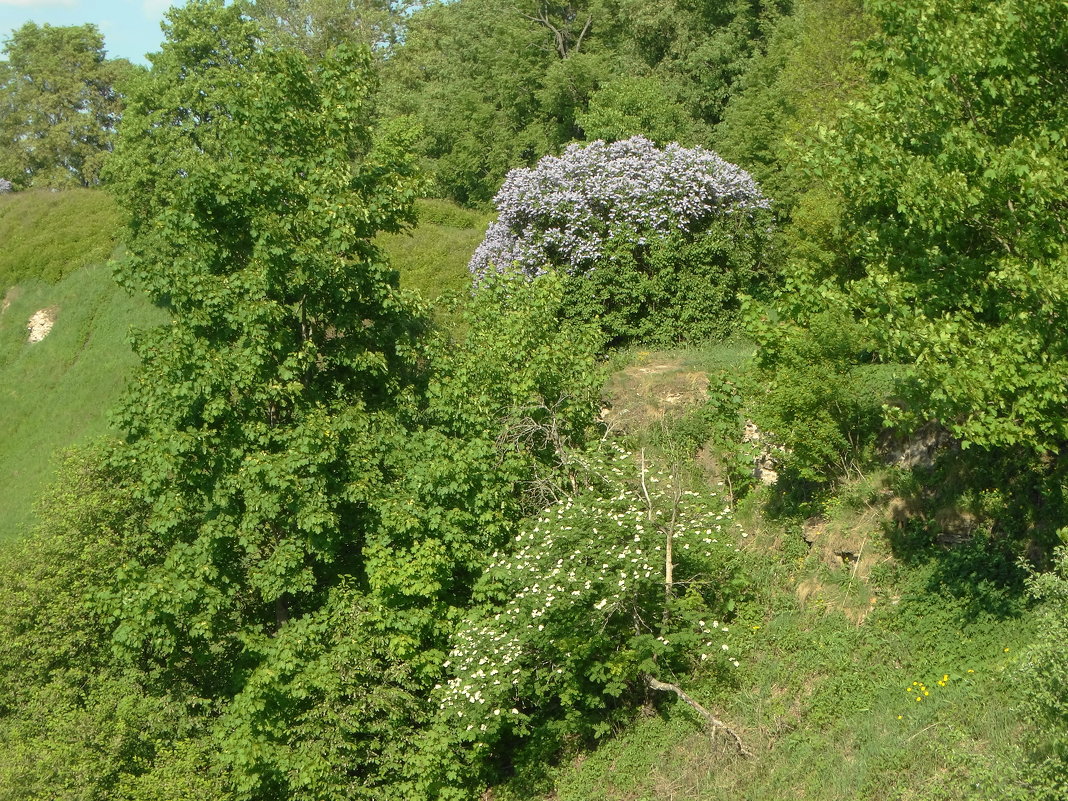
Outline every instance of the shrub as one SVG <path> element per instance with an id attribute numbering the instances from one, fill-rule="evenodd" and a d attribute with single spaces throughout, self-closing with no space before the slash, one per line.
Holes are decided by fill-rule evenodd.
<path id="1" fill-rule="evenodd" d="M 1042 801 L 1065 798 L 1068 793 L 1068 548 L 1063 547 L 1057 550 L 1057 564 L 1052 572 L 1031 577 L 1028 587 L 1035 598 L 1045 602 L 1041 617 L 1043 623 L 1042 632 L 1030 650 L 1022 669 L 1026 690 L 1025 708 L 1034 724 L 1036 732 L 1032 742 L 1033 762 L 1028 777 L 1032 798 Z"/>
<path id="2" fill-rule="evenodd" d="M 493 779 L 493 765 L 543 762 L 566 741 L 603 736 L 610 731 L 613 712 L 645 697 L 647 680 L 684 674 L 698 665 L 727 676 L 739 666 L 727 623 L 743 582 L 732 512 L 715 493 L 684 491 L 677 477 L 650 468 L 635 455 L 618 449 L 586 455 L 591 487 L 548 507 L 496 555 L 476 586 L 474 604 L 454 633 L 446 677 L 435 693 L 440 721 L 429 737 L 473 772 L 465 781 Z M 670 578 L 665 577 L 666 562 L 673 564 Z"/>
<path id="3" fill-rule="evenodd" d="M 806 327 L 760 318 L 755 308 L 748 329 L 761 344 L 756 381 L 760 384 L 751 412 L 758 426 L 786 449 L 782 454 L 786 491 L 807 495 L 860 466 L 870 457 L 877 438 L 884 429 L 883 404 L 892 398 L 895 386 L 893 365 L 873 364 L 865 329 L 840 309 L 831 307 L 810 317 Z"/>
<path id="4" fill-rule="evenodd" d="M 610 144 L 601 141 L 568 147 L 560 157 L 545 157 L 533 168 L 512 170 L 495 200 L 499 215 L 468 265 L 477 282 L 494 272 L 517 271 L 533 278 L 552 270 L 569 275 L 572 315 L 599 318 L 607 339 L 614 344 L 637 340 L 649 342 L 700 338 L 724 333 L 735 311 L 737 291 L 754 287 L 760 275 L 766 220 L 762 212 L 771 206 L 749 174 L 710 151 L 671 144 L 661 150 L 642 136 Z"/>

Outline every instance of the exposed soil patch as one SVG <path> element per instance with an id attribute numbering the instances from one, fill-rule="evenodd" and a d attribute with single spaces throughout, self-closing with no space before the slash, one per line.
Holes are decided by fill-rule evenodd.
<path id="1" fill-rule="evenodd" d="M 28 337 L 28 342 L 33 343 L 42 341 L 50 332 L 55 322 L 58 312 L 58 308 L 54 306 L 39 310 L 32 315 L 27 323 Z"/>
<path id="2" fill-rule="evenodd" d="M 0 315 L 3 315 L 17 298 L 20 293 L 19 288 L 12 286 L 7 289 L 2 300 L 0 303 Z"/>
<path id="3" fill-rule="evenodd" d="M 708 377 L 706 372 L 695 370 L 679 358 L 667 358 L 660 354 L 647 354 L 644 359 L 623 369 L 612 377 L 606 388 L 607 408 L 603 409 L 602 417 L 612 427 L 625 432 L 632 432 L 649 426 L 665 418 L 676 416 L 701 403 L 707 395 Z"/>

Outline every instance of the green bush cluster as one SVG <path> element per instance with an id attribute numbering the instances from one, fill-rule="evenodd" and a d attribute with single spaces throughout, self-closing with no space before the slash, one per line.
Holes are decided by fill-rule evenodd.
<path id="1" fill-rule="evenodd" d="M 760 293 L 768 289 L 771 279 L 766 251 L 768 243 L 763 230 L 767 219 L 744 220 L 739 216 L 711 220 L 693 233 L 676 232 L 662 237 L 650 237 L 647 243 L 636 247 L 629 241 L 609 241 L 605 255 L 587 272 L 570 276 L 567 285 L 568 303 L 565 314 L 571 319 L 596 320 L 604 333 L 606 342 L 614 346 L 635 343 L 664 347 L 684 341 L 693 343 L 724 338 L 736 328 L 740 314 L 739 296 L 743 293 Z"/>
<path id="2" fill-rule="evenodd" d="M 752 415 L 769 440 L 781 446 L 782 473 L 787 493 L 799 493 L 799 498 L 863 467 L 873 456 L 873 449 L 884 428 L 884 405 L 894 400 L 895 374 L 893 366 L 873 362 L 866 333 L 846 312 L 831 308 L 813 315 L 805 327 L 776 322 L 754 306 L 750 318 L 750 330 L 763 345 L 758 353 L 758 369 L 753 378 Z"/>
<path id="3" fill-rule="evenodd" d="M 1039 633 L 1036 642 L 1028 651 L 1019 672 L 1025 688 L 1025 709 L 1035 726 L 1031 742 L 1033 758 L 1026 776 L 1034 801 L 1054 801 L 1068 796 L 1068 547 L 1061 547 L 1056 552 L 1054 569 L 1048 573 L 1032 575 L 1029 581 L 1030 594 L 1042 604 Z"/>
<path id="4" fill-rule="evenodd" d="M 438 784 L 442 799 L 468 798 L 472 783 L 499 781 L 503 766 L 519 764 L 536 771 L 538 763 L 550 760 L 569 740 L 588 741 L 609 735 L 613 722 L 650 693 L 647 678 L 671 680 L 700 666 L 708 676 L 726 677 L 740 666 L 736 642 L 728 624 L 745 585 L 732 511 L 715 492 L 686 490 L 677 475 L 649 467 L 641 456 L 615 446 L 582 454 L 586 488 L 551 505 L 523 524 L 513 539 L 495 553 L 474 589 L 473 603 L 454 632 L 444 680 L 436 689 L 437 721 L 427 740 L 434 767 L 427 765 L 427 783 Z M 466 776 L 465 782 L 450 789 L 450 773 Z"/>

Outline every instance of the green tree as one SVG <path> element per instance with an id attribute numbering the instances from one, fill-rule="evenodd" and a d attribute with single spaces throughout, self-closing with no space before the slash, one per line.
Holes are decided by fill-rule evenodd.
<path id="1" fill-rule="evenodd" d="M 865 76 L 864 65 L 852 55 L 859 42 L 874 33 L 875 25 L 859 0 L 798 0 L 789 14 L 778 18 L 768 34 L 767 49 L 748 62 L 717 126 L 714 139 L 717 151 L 752 172 L 776 203 L 777 215 L 788 216 L 804 193 L 811 193 L 809 204 L 825 182 L 802 171 L 800 153 L 810 150 L 818 128 L 832 125 L 849 100 L 863 91 Z"/>
<path id="2" fill-rule="evenodd" d="M 588 140 L 603 139 L 607 141 L 617 141 L 640 135 L 662 145 L 673 142 L 689 145 L 709 139 L 708 133 L 688 112 L 684 105 L 672 96 L 667 86 L 655 77 L 625 77 L 606 83 L 590 96 L 587 110 L 578 114 L 578 122 Z"/>
<path id="3" fill-rule="evenodd" d="M 699 145 L 721 115 L 741 75 L 780 11 L 779 2 L 687 2 L 683 0 L 652 4 L 638 0 L 578 0 L 554 3 L 531 0 L 468 0 L 458 3 L 431 4 L 412 15 L 405 41 L 385 66 L 386 113 L 413 117 L 424 132 L 420 148 L 432 165 L 438 193 L 467 204 L 485 204 L 493 197 L 509 168 L 532 163 L 572 141 L 594 138 L 583 126 L 588 120 L 596 136 L 641 133 L 658 138 L 677 137 Z M 654 90 L 673 101 L 661 121 L 645 109 Z"/>
<path id="4" fill-rule="evenodd" d="M 137 69 L 127 61 L 106 59 L 103 37 L 94 25 L 58 27 L 28 23 L 12 33 L 2 49 L 7 61 L 0 63 L 0 175 L 19 188 L 30 186 L 91 186 L 99 183 L 101 166 L 111 148 L 122 108 L 121 84 Z"/>
<path id="5" fill-rule="evenodd" d="M 129 435 L 123 459 L 141 475 L 141 495 L 151 508 L 141 562 L 125 571 L 125 617 L 119 641 L 149 643 L 152 654 L 166 660 L 189 659 L 203 671 L 204 643 L 228 643 L 210 662 L 240 653 L 243 643 L 227 638 L 250 627 L 271 631 L 315 604 L 315 591 L 351 554 L 374 473 L 377 418 L 387 417 L 408 373 L 404 349 L 413 332 L 412 318 L 397 289 L 397 279 L 369 240 L 377 230 L 397 230 L 411 210 L 402 166 L 372 147 L 364 116 L 370 82 L 368 54 L 342 45 L 313 66 L 295 49 L 262 49 L 258 27 L 222 2 L 197 2 L 169 17 L 166 42 L 147 77 L 131 89 L 129 110 L 112 172 L 120 204 L 127 212 L 129 257 L 117 270 L 120 282 L 144 291 L 174 315 L 171 323 L 138 339 L 142 366 L 118 419 Z"/>
<path id="6" fill-rule="evenodd" d="M 1068 127 L 1067 13 L 1064 2 L 935 2 L 873 3 L 872 8 L 884 31 L 869 48 L 871 87 L 813 157 L 813 168 L 830 176 L 843 201 L 843 221 L 852 257 L 839 262 L 834 279 L 871 332 L 883 357 L 911 364 L 906 396 L 906 418 L 916 423 L 937 418 L 965 443 L 992 448 L 1021 446 L 1039 452 L 1059 451 L 1068 439 L 1068 349 L 1061 332 L 1068 323 L 1068 250 L 1063 223 L 1068 202 L 1068 161 L 1064 135 Z"/>
<path id="7" fill-rule="evenodd" d="M 378 522 L 375 508 L 391 444 L 401 433 L 395 414 L 410 387 L 417 321 L 371 237 L 379 230 L 397 230 L 412 214 L 407 165 L 390 142 L 373 143 L 367 122 L 372 76 L 369 52 L 344 42 L 313 61 L 299 49 L 263 44 L 262 29 L 237 6 L 203 0 L 169 13 L 164 45 L 147 76 L 133 86 L 111 172 L 120 206 L 127 212 L 128 257 L 117 268 L 119 282 L 145 292 L 173 315 L 170 324 L 140 335 L 135 346 L 143 362 L 117 418 L 128 435 L 118 457 L 122 470 L 137 477 L 134 494 L 149 509 L 144 526 L 127 538 L 128 557 L 119 569 L 113 600 L 116 645 L 123 657 L 159 679 L 163 693 L 204 698 L 221 720 L 217 735 L 226 748 L 220 758 L 241 797 L 351 797 L 351 788 L 397 768 L 397 760 L 372 761 L 358 745 L 361 736 L 378 746 L 386 741 L 380 719 L 419 719 L 406 686 L 379 704 L 371 692 L 393 670 L 372 629 L 362 553 Z M 350 737 L 352 746 L 337 753 L 338 740 Z"/>
<path id="8" fill-rule="evenodd" d="M 402 39 L 404 22 L 413 4 L 412 0 L 256 0 L 248 6 L 249 15 L 264 24 L 265 28 L 281 41 L 293 44 L 313 57 L 321 57 L 332 47 L 343 42 L 365 45 L 381 55 L 387 55 Z"/>
<path id="9" fill-rule="evenodd" d="M 553 349 L 537 359 L 529 347 L 500 352 L 511 339 L 487 335 L 469 345 L 426 340 L 423 323 L 370 238 L 379 230 L 397 230 L 410 215 L 411 183 L 401 146 L 368 130 L 372 58 L 344 42 L 317 57 L 272 42 L 241 7 L 201 0 L 169 13 L 168 38 L 147 77 L 133 86 L 113 166 L 114 188 L 127 215 L 129 257 L 117 268 L 120 282 L 145 291 L 172 314 L 171 323 L 137 338 L 142 367 L 117 418 L 128 434 L 117 459 L 147 517 L 131 534 L 109 599 L 117 651 L 162 696 L 197 700 L 214 722 L 211 751 L 183 742 L 169 749 L 129 786 L 145 797 L 208 752 L 238 798 L 403 798 L 413 732 L 429 717 L 431 688 L 440 677 L 451 624 L 468 601 L 474 579 L 523 509 L 519 480 L 531 459 L 549 462 L 555 455 L 538 441 L 499 438 L 501 425 L 543 393 L 552 404 L 552 381 L 529 380 L 529 372 L 548 364 L 589 366 L 591 350 L 571 347 L 550 312 L 537 316 Z M 595 404 L 588 396 L 578 417 L 588 422 Z"/>

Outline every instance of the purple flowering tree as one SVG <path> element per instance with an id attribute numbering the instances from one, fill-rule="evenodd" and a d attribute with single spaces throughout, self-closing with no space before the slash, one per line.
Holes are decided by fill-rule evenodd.
<path id="1" fill-rule="evenodd" d="M 499 214 L 468 264 L 476 284 L 495 274 L 517 271 L 533 278 L 553 269 L 569 275 L 576 316 L 600 317 L 609 340 L 664 340 L 702 337 L 720 333 L 737 292 L 759 272 L 759 243 L 767 226 L 763 213 L 770 205 L 751 175 L 708 150 L 671 144 L 661 149 L 647 139 L 636 137 L 623 141 L 569 146 L 560 157 L 543 157 L 534 168 L 512 169 L 494 200 Z"/>

